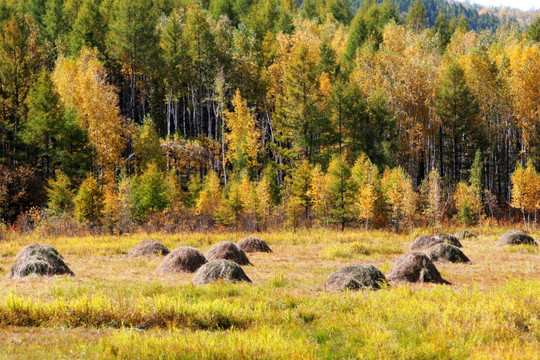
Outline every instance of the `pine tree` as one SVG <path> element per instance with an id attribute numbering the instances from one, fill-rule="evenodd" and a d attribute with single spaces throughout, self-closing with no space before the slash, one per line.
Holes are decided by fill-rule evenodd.
<path id="1" fill-rule="evenodd" d="M 150 214 L 164 210 L 169 204 L 168 189 L 167 182 L 163 180 L 165 174 L 158 166 L 155 162 L 151 162 L 143 173 L 135 178 L 132 191 L 133 191 L 134 213 L 136 219 L 143 220 Z"/>
<path id="2" fill-rule="evenodd" d="M 225 126 L 229 131 L 225 136 L 228 148 L 227 157 L 233 164 L 236 171 L 240 171 L 247 167 L 253 168 L 257 165 L 258 161 L 257 157 L 260 146 L 260 134 L 256 127 L 256 120 L 254 115 L 247 106 L 247 101 L 243 99 L 238 88 L 232 101 L 234 112 L 225 111 Z"/>
<path id="3" fill-rule="evenodd" d="M 99 4 L 99 0 L 84 0 L 80 6 L 73 24 L 72 30 L 69 36 L 69 49 L 71 55 L 76 56 L 84 47 L 91 48 L 97 48 L 100 54 L 105 52 L 106 23 L 100 11 Z"/>
<path id="4" fill-rule="evenodd" d="M 428 22 L 427 13 L 426 7 L 422 3 L 420 0 L 416 0 L 410 8 L 407 17 L 406 22 L 409 27 L 410 28 L 417 32 L 419 32 L 427 28 L 429 24 Z"/>
<path id="5" fill-rule="evenodd" d="M 341 230 L 344 230 L 346 222 L 351 219 L 351 208 L 353 200 L 350 188 L 350 181 L 351 171 L 349 165 L 346 160 L 344 154 L 336 157 L 331 161 L 327 171 L 328 181 L 328 192 L 330 212 L 332 219 L 340 224 Z"/>
<path id="6" fill-rule="evenodd" d="M 80 186 L 76 196 L 74 199 L 75 209 L 75 215 L 80 222 L 89 222 L 94 225 L 102 218 L 104 207 L 104 195 L 102 191 L 99 187 L 97 181 L 93 176 L 89 176 Z"/>
<path id="7" fill-rule="evenodd" d="M 478 102 L 466 83 L 464 71 L 457 63 L 451 63 L 446 70 L 437 98 L 436 106 L 437 112 L 442 121 L 442 127 L 439 133 L 440 151 L 444 152 L 444 147 L 445 143 L 449 142 L 451 149 L 451 158 L 441 165 L 449 169 L 455 182 L 460 181 L 462 169 L 461 167 L 463 162 L 459 160 L 465 155 L 471 160 L 473 151 L 478 148 L 483 137 L 481 128 L 479 124 L 478 117 L 480 111 Z M 445 140 L 447 134 L 449 139 Z"/>
<path id="8" fill-rule="evenodd" d="M 129 112 L 131 119 L 135 121 L 142 120 L 145 114 L 140 114 L 137 111 L 137 103 L 138 93 L 140 86 L 138 79 L 144 68 L 150 64 L 153 58 L 156 48 L 157 38 L 156 33 L 157 17 L 152 0 L 115 0 L 108 33 L 107 43 L 110 54 L 113 58 L 122 63 L 125 72 L 129 78 L 130 84 L 130 93 Z"/>
<path id="9" fill-rule="evenodd" d="M 294 213 L 296 217 L 297 211 L 297 207 L 300 206 L 304 209 L 304 215 L 306 220 L 308 219 L 311 200 L 311 198 L 309 195 L 309 190 L 311 182 L 312 167 L 308 161 L 304 159 L 300 164 L 293 172 L 292 176 L 291 191 L 291 197 L 296 198 L 292 203 L 295 209 Z M 291 202 L 291 199 L 288 200 Z"/>
<path id="10" fill-rule="evenodd" d="M 308 191 L 308 195 L 311 199 L 314 212 L 316 216 L 320 223 L 325 223 L 326 228 L 330 227 L 329 226 L 328 191 L 328 180 L 326 176 L 322 170 L 320 164 L 317 164 L 312 170 L 310 187 Z"/>
<path id="11" fill-rule="evenodd" d="M 44 33 L 48 43 L 51 45 L 54 50 L 53 57 L 51 60 L 55 60 L 57 55 L 62 51 L 65 46 L 64 42 L 68 32 L 69 32 L 69 26 L 64 6 L 64 0 L 47 0 L 45 6 L 45 13 L 43 17 Z"/>
<path id="12" fill-rule="evenodd" d="M 527 38 L 531 41 L 540 42 L 540 16 L 537 16 L 534 21 L 530 24 L 528 29 L 527 32 Z"/>
<path id="13" fill-rule="evenodd" d="M 216 172 L 211 171 L 205 176 L 204 182 L 200 191 L 199 196 L 196 202 L 196 213 L 199 214 L 208 216 L 210 219 L 214 218 L 216 212 L 220 204 L 222 195 L 222 190 L 219 177 Z"/>
<path id="14" fill-rule="evenodd" d="M 47 206 L 50 212 L 57 215 L 68 213 L 73 209 L 74 203 L 73 204 L 74 195 L 69 178 L 60 171 L 56 170 L 56 179 L 50 178 L 48 182 L 47 193 L 48 199 Z"/>
<path id="15" fill-rule="evenodd" d="M 46 177 L 52 174 L 56 169 L 60 169 L 70 176 L 80 175 L 84 172 L 89 170 L 91 163 L 87 136 L 83 129 L 77 126 L 73 112 L 65 111 L 48 72 L 42 72 L 30 91 L 27 99 L 28 111 L 28 120 L 24 125 L 21 135 L 24 143 L 32 147 L 37 158 L 36 167 L 42 171 Z"/>

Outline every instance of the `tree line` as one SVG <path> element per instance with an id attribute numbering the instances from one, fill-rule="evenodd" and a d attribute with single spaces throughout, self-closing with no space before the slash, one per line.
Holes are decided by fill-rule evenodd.
<path id="1" fill-rule="evenodd" d="M 47 216 L 72 216 L 82 222 L 118 230 L 125 224 L 144 223 L 157 216 L 176 216 L 191 219 L 202 227 L 229 226 L 261 229 L 286 223 L 292 226 L 387 226 L 400 229 L 457 218 L 468 225 L 488 218 L 503 220 L 519 215 L 529 224 L 539 205 L 537 178 L 540 100 L 540 19 L 523 29 L 502 20 L 493 30 L 473 31 L 465 15 L 450 18 L 442 12 L 430 23 L 425 5 L 417 0 L 404 17 L 392 2 L 364 1 L 356 13 L 348 0 L 304 1 L 301 6 L 290 0 L 214 0 L 197 2 L 174 0 L 1 0 L 0 11 L 0 218 L 11 224 L 34 208 L 48 207 Z"/>

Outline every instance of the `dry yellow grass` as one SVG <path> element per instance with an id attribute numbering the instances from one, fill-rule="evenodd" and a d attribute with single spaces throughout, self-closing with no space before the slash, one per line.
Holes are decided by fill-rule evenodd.
<path id="1" fill-rule="evenodd" d="M 257 234 L 272 246 L 273 253 L 248 254 L 253 265 L 243 268 L 254 284 L 217 284 L 196 289 L 190 283 L 193 274 L 162 275 L 154 272 L 162 258 L 156 257 L 132 258 L 125 256 L 136 243 L 150 237 L 165 244 L 170 249 L 184 245 L 193 246 L 204 252 L 214 243 L 225 240 L 237 241 L 248 234 L 163 234 L 74 238 L 40 238 L 32 235 L 0 242 L 0 275 L 5 275 L 19 249 L 34 241 L 56 246 L 77 276 L 18 280 L 0 278 L 0 358 L 40 359 L 45 358 L 203 358 L 480 358 L 535 358 L 540 352 L 540 252 L 537 247 L 498 247 L 493 244 L 506 229 L 476 229 L 480 238 L 463 240 L 463 251 L 472 261 L 471 265 L 436 263 L 444 278 L 452 282 L 451 286 L 423 284 L 398 285 L 376 292 L 324 293 L 323 283 L 331 272 L 342 266 L 353 263 L 372 263 L 386 273 L 397 257 L 406 252 L 415 236 L 429 231 L 416 230 L 414 234 L 400 235 L 382 231 L 347 231 L 343 233 L 323 230 Z"/>

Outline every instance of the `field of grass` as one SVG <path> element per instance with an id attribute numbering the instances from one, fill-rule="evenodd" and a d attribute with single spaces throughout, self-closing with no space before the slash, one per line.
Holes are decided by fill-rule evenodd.
<path id="1" fill-rule="evenodd" d="M 413 239 L 426 231 L 403 235 L 380 231 L 347 231 L 343 233 L 323 230 L 259 234 L 275 251 L 270 254 L 250 254 L 253 265 L 243 268 L 254 284 L 215 284 L 198 287 L 191 286 L 191 274 L 163 275 L 154 273 L 161 258 L 131 258 L 126 256 L 133 245 L 148 237 L 163 242 L 170 250 L 181 245 L 193 246 L 204 252 L 214 243 L 224 240 L 237 241 L 248 234 L 142 234 L 118 237 L 44 238 L 37 236 L 9 237 L 0 244 L 0 359 L 265 359 L 540 359 L 540 250 L 534 246 L 498 247 L 493 244 L 506 229 L 475 229 L 480 238 L 462 241 L 465 254 L 472 260 L 471 264 L 436 264 L 442 275 L 452 286 L 425 284 L 396 284 L 379 291 L 328 293 L 323 291 L 324 282 L 331 272 L 344 265 L 355 263 L 372 263 L 386 274 L 397 257 L 406 252 Z M 53 245 L 61 252 L 76 276 L 18 280 L 5 278 L 17 252 L 24 246 L 34 241 Z M 532 234 L 538 239 L 540 231 Z"/>

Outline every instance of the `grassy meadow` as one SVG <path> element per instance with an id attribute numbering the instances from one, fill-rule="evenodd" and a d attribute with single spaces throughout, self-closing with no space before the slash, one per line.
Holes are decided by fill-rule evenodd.
<path id="1" fill-rule="evenodd" d="M 402 235 L 381 231 L 352 231 L 338 232 L 322 230 L 258 234 L 274 249 L 272 254 L 248 254 L 253 266 L 242 267 L 254 284 L 232 284 L 220 283 L 198 287 L 191 286 L 192 274 L 162 275 L 154 273 L 162 258 L 132 258 L 125 256 L 135 244 L 148 237 L 164 243 L 171 250 L 180 245 L 194 246 L 204 252 L 214 243 L 225 240 L 237 241 L 248 234 L 241 233 L 211 234 L 142 234 L 126 236 L 67 237 L 9 236 L 0 243 L 0 359 L 21 359 L 354 359 L 540 359 L 540 250 L 534 246 L 498 247 L 493 244 L 506 229 L 474 228 L 480 238 L 463 240 L 463 251 L 472 260 L 471 264 L 436 263 L 443 277 L 451 282 L 451 286 L 424 284 L 394 284 L 379 291 L 328 293 L 323 291 L 324 282 L 331 272 L 344 265 L 355 263 L 373 263 L 386 274 L 396 258 L 407 251 L 412 239 L 428 230 Z M 9 279 L 5 277 L 14 261 L 15 254 L 24 246 L 34 242 L 50 244 L 58 249 L 76 275 L 49 278 Z M 532 235 L 536 240 L 540 235 L 538 231 Z"/>

